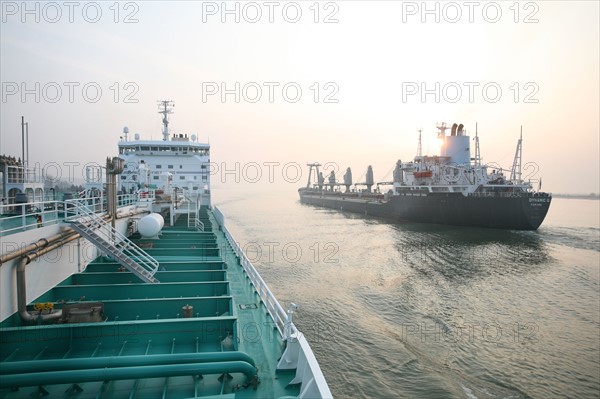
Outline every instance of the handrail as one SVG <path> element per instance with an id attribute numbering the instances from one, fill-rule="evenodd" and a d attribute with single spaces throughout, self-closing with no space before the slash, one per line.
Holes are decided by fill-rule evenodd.
<path id="1" fill-rule="evenodd" d="M 192 204 L 192 198 L 187 198 L 186 196 L 187 201 L 188 211 L 188 228 L 193 228 L 197 230 L 204 231 L 204 226 L 203 222 L 199 219 L 198 215 L 199 209 L 198 211 L 199 206 L 197 196 L 193 205 Z"/>
<path id="2" fill-rule="evenodd" d="M 73 216 L 73 207 L 68 205 L 65 201 L 53 200 L 47 200 L 45 201 L 33 201 L 21 204 L 14 203 L 4 204 L 0 204 L 0 232 L 3 236 L 23 231 L 51 225 L 64 222 L 69 215 Z M 89 197 L 85 198 L 76 198 L 68 200 L 70 204 L 76 203 L 82 206 L 92 209 L 98 213 L 103 213 L 106 209 L 106 200 L 102 197 Z M 136 205 L 138 201 L 136 194 L 117 195 L 117 206 L 120 207 Z M 36 216 L 41 216 L 41 223 Z M 15 200 L 11 196 L 9 200 Z"/>
<path id="3" fill-rule="evenodd" d="M 280 334 L 287 341 L 287 346 L 280 362 L 282 364 L 281 368 L 296 368 L 296 375 L 292 383 L 301 383 L 299 398 L 332 398 L 332 395 L 318 363 L 308 342 L 304 336 L 295 326 L 290 315 L 285 311 L 238 243 L 235 241 L 225 225 L 225 217 L 220 209 L 215 207 L 213 211 L 214 216 L 235 254 L 239 257 L 241 266 L 247 274 L 260 298 L 266 307 L 269 315 L 274 322 Z"/>
<path id="4" fill-rule="evenodd" d="M 114 228 L 105 220 L 85 206 L 81 205 L 75 200 L 67 200 L 64 202 L 68 205 L 73 203 L 73 208 L 69 209 L 75 212 L 75 216 L 67 216 L 65 220 L 70 220 L 77 219 L 81 222 L 89 224 L 89 228 L 96 230 L 96 234 L 119 249 L 128 257 L 134 260 L 145 270 L 149 273 L 151 278 L 158 270 L 159 262 L 136 245 L 124 235 Z"/>
<path id="5" fill-rule="evenodd" d="M 224 225 L 223 224 L 222 229 L 228 242 L 240 260 L 241 265 L 248 275 L 259 296 L 267 308 L 267 311 L 273 321 L 274 321 L 279 332 L 282 337 L 284 336 L 284 329 L 288 321 L 287 314 L 272 292 L 262 278 L 252 263 Z M 291 327 L 291 332 L 294 333 L 298 331 L 292 322 Z"/>
<path id="6" fill-rule="evenodd" d="M 0 215 L 3 215 L 0 221 L 0 234 L 5 235 L 49 225 L 60 223 L 63 219 L 58 215 L 62 212 L 63 205 L 63 201 L 35 201 L 22 204 L 10 204 L 0 205 Z M 41 218 L 41 222 L 37 219 L 38 214 Z"/>

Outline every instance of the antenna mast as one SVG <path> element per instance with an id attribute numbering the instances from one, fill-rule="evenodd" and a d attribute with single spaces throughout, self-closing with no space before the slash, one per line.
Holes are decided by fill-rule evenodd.
<path id="1" fill-rule="evenodd" d="M 476 127 L 475 142 L 476 146 L 475 151 L 475 155 L 474 159 L 475 163 L 475 166 L 480 166 L 481 164 L 480 148 L 478 134 L 478 125 L 476 122 Z"/>
<path id="2" fill-rule="evenodd" d="M 162 100 L 158 101 L 159 109 L 158 113 L 163 115 L 162 124 L 163 122 L 163 133 L 162 131 L 164 141 L 169 141 L 169 132 L 168 125 L 169 123 L 167 115 L 173 113 L 172 109 L 175 105 L 172 100 Z"/>
<path id="3" fill-rule="evenodd" d="M 513 181 L 517 180 L 517 183 L 522 183 L 521 179 L 522 177 L 522 127 L 521 125 L 520 137 L 518 141 L 512 168 L 511 175 L 510 179 Z"/>
<path id="4" fill-rule="evenodd" d="M 422 158 L 422 128 L 418 128 L 420 129 L 417 129 L 419 133 L 418 147 L 417 150 L 417 157 Z"/>

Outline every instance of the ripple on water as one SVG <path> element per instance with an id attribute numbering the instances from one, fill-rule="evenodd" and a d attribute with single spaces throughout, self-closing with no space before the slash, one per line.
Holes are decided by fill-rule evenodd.
<path id="1" fill-rule="evenodd" d="M 478 398 L 540 398 L 562 396 L 581 398 L 598 397 L 600 368 L 600 333 L 599 262 L 600 226 L 589 225 L 589 204 L 566 202 L 553 202 L 548 220 L 538 232 L 521 232 L 420 224 L 397 224 L 298 204 L 296 192 L 235 199 L 222 205 L 235 237 L 242 242 L 295 242 L 304 250 L 299 261 L 291 262 L 280 254 L 272 262 L 258 261 L 257 267 L 282 304 L 296 302 L 302 306 L 295 319 L 313 348 L 335 397 Z M 325 261 L 324 243 L 335 243 L 337 251 Z M 318 243 L 318 259 L 310 247 Z"/>

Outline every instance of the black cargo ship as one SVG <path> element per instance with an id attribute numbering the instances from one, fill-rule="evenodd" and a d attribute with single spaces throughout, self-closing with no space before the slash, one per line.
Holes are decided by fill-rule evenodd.
<path id="1" fill-rule="evenodd" d="M 372 167 L 367 170 L 364 182 L 353 184 L 351 171 L 349 167 L 341 183 L 332 171 L 327 182 L 319 170 L 320 163 L 309 164 L 309 182 L 306 187 L 299 189 L 301 203 L 400 221 L 405 221 L 519 230 L 536 230 L 544 220 L 551 202 L 551 195 L 540 191 L 541 185 L 538 180 L 538 191 L 533 190 L 534 180 L 522 181 L 522 135 L 519 139 L 512 168 L 506 171 L 501 168 L 496 168 L 489 172 L 490 166 L 481 164 L 478 135 L 474 138 L 476 146 L 475 157 L 470 156 L 470 139 L 462 125 L 455 124 L 449 129 L 444 123 L 438 125 L 438 138 L 441 142 L 441 156 L 421 156 L 421 135 L 417 155 L 412 162 L 398 161 L 394 170 L 393 181 L 374 183 Z M 313 184 L 311 180 L 313 169 L 317 176 L 317 182 Z M 451 128 L 450 136 L 444 132 Z M 511 173 L 507 178 L 504 172 Z"/>

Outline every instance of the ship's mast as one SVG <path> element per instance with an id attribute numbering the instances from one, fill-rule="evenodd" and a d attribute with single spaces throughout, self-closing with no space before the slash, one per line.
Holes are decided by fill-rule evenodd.
<path id="1" fill-rule="evenodd" d="M 420 129 L 417 129 L 419 133 L 418 147 L 417 150 L 417 158 L 421 159 L 422 157 L 422 128 L 418 128 Z"/>
<path id="2" fill-rule="evenodd" d="M 162 100 L 158 102 L 159 108 L 158 113 L 163 114 L 163 120 L 162 118 L 163 126 L 163 141 L 169 141 L 169 134 L 168 125 L 169 123 L 167 115 L 173 113 L 172 109 L 175 105 L 173 101 L 169 100 Z"/>
<path id="3" fill-rule="evenodd" d="M 481 164 L 480 148 L 478 134 L 478 125 L 476 122 L 476 127 L 475 138 L 474 138 L 476 146 L 475 147 L 475 156 L 474 158 L 475 166 L 480 166 Z"/>
<path id="4" fill-rule="evenodd" d="M 520 137 L 518 141 L 512 168 L 511 172 L 510 181 L 516 181 L 517 183 L 521 183 L 522 171 L 522 127 L 521 125 Z"/>
<path id="5" fill-rule="evenodd" d="M 438 134 L 438 138 L 442 138 L 442 140 L 445 136 L 445 130 L 449 129 L 448 128 L 445 122 L 441 122 L 437 124 L 436 127 L 439 131 Z"/>

